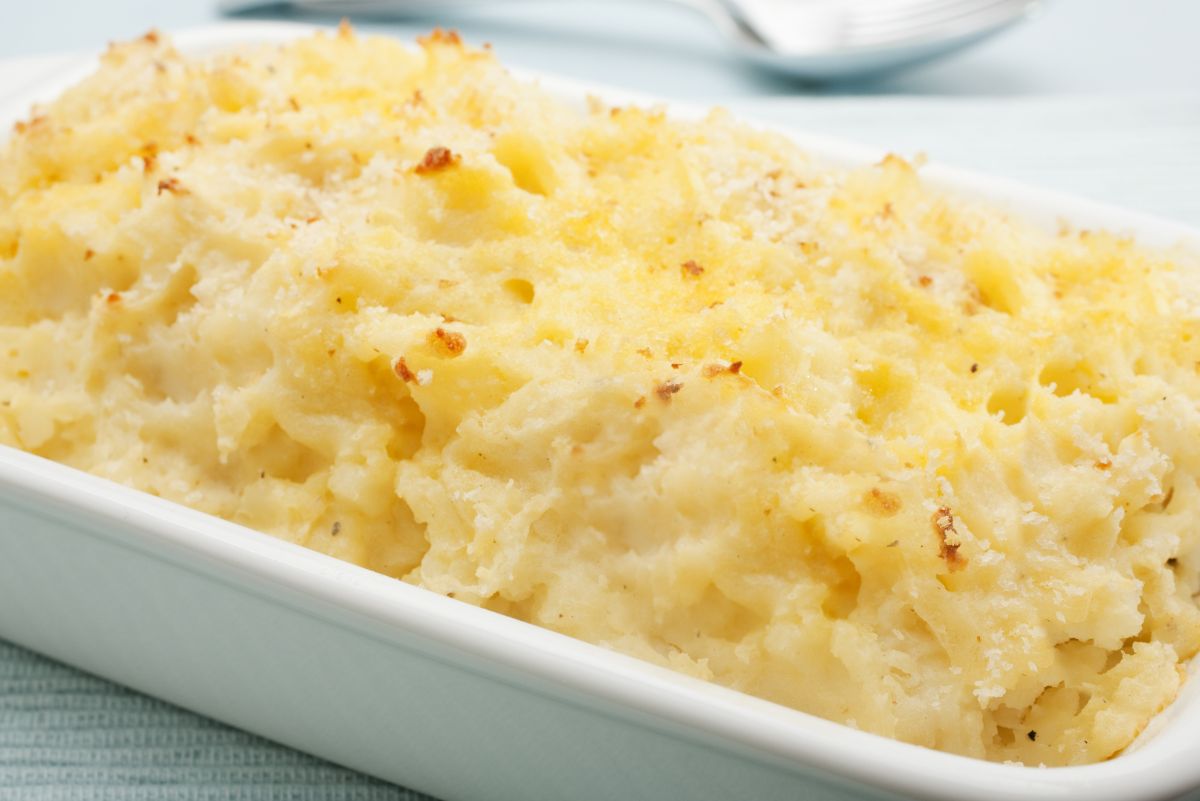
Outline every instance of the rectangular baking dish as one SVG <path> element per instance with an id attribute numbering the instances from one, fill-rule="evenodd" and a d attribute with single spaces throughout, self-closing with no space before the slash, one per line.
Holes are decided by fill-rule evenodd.
<path id="1" fill-rule="evenodd" d="M 945 754 L 874 736 L 691 678 L 422 590 L 340 561 L 13 449 L 0 447 L 0 636 L 70 664 L 254 733 L 449 801 L 665 798 L 710 799 L 859 799 L 1119 801 L 1172 799 L 1200 789 L 1200 664 L 1179 698 L 1124 755 L 1100 765 L 1052 769 L 996 764 Z M 991 200 L 1036 220 L 1127 231 L 1148 244 L 1200 247 L 1200 232 L 1178 225 L 948 168 L 927 165 L 921 172 L 934 184 Z M 280 41 L 311 30 L 297 25 L 239 24 L 194 30 L 174 37 L 181 50 L 200 53 L 252 41 Z M 0 112 L 3 126 L 27 114 L 29 102 L 52 97 L 92 67 L 90 58 L 49 81 L 11 93 Z M 876 162 L 882 153 L 844 143 L 783 131 L 811 152 L 838 164 Z M 643 97 L 541 77 L 551 91 L 580 101 L 589 93 L 618 104 Z M 695 117 L 703 109 L 671 105 L 671 114 Z"/>

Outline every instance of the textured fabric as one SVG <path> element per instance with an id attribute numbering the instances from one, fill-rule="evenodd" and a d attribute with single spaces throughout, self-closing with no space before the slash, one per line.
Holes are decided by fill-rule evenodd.
<path id="1" fill-rule="evenodd" d="M 220 724 L 64 666 L 0 640 L 0 799 L 26 801 L 141 801 L 169 798 L 184 801 L 417 801 L 429 797 L 382 783 Z"/>

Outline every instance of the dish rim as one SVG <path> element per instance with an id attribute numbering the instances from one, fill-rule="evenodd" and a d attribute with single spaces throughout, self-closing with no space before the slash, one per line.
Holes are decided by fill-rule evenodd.
<path id="1" fill-rule="evenodd" d="M 210 576 L 242 575 L 241 589 L 263 595 L 265 587 L 288 587 L 390 630 L 406 632 L 449 648 L 467 658 L 501 666 L 574 693 L 673 724 L 779 764 L 811 768 L 880 789 L 928 799 L 1087 799 L 1091 801 L 1168 798 L 1200 787 L 1200 656 L 1190 662 L 1191 677 L 1177 700 L 1150 725 L 1158 732 L 1112 760 L 1081 767 L 1041 768 L 1003 764 L 936 751 L 860 731 L 466 604 L 174 503 L 11 448 L 0 446 L 0 491 L 27 505 L 36 498 L 50 511 L 71 508 L 114 525 L 95 534 L 147 554 L 197 569 Z M 1021 217 L 1052 226 L 1065 218 L 1075 225 L 1128 232 L 1152 247 L 1181 244 L 1200 253 L 1200 229 L 979 173 L 929 162 L 920 171 L 931 184 L 1015 210 Z M 194 28 L 170 34 L 184 53 L 198 54 L 258 43 L 283 42 L 324 27 L 291 23 L 240 22 Z M 708 113 L 707 107 L 516 69 L 517 76 L 538 81 L 550 92 L 577 101 L 592 95 L 610 103 L 662 104 L 672 116 L 693 119 Z M 782 134 L 830 164 L 872 163 L 887 151 L 739 117 L 755 127 Z M 0 102 L 0 125 L 24 117 L 31 102 L 50 99 L 95 68 L 95 56 L 88 56 Z"/>

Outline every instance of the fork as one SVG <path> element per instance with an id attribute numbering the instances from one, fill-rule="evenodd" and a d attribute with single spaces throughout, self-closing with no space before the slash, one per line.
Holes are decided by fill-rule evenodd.
<path id="1" fill-rule="evenodd" d="M 656 0 L 690 8 L 705 15 L 720 29 L 738 55 L 764 68 L 807 78 L 832 78 L 866 74 L 913 64 L 948 53 L 992 35 L 1024 18 L 1041 5 L 1040 0 Z M 442 11 L 447 7 L 496 7 L 498 0 L 292 0 L 291 6 L 306 11 L 343 14 L 358 13 L 401 17 Z M 265 0 L 219 0 L 225 12 L 238 12 L 270 4 Z M 519 5 L 520 0 L 508 0 L 510 4 Z"/>

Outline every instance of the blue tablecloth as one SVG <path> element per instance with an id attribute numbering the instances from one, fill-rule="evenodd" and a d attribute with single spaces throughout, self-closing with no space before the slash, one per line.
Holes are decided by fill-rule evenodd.
<path id="1" fill-rule="evenodd" d="M 418 801 L 426 796 L 383 783 L 236 730 L 67 667 L 0 640 L 0 798 L 24 801 L 145 801 L 170 798 L 179 801 Z"/>

